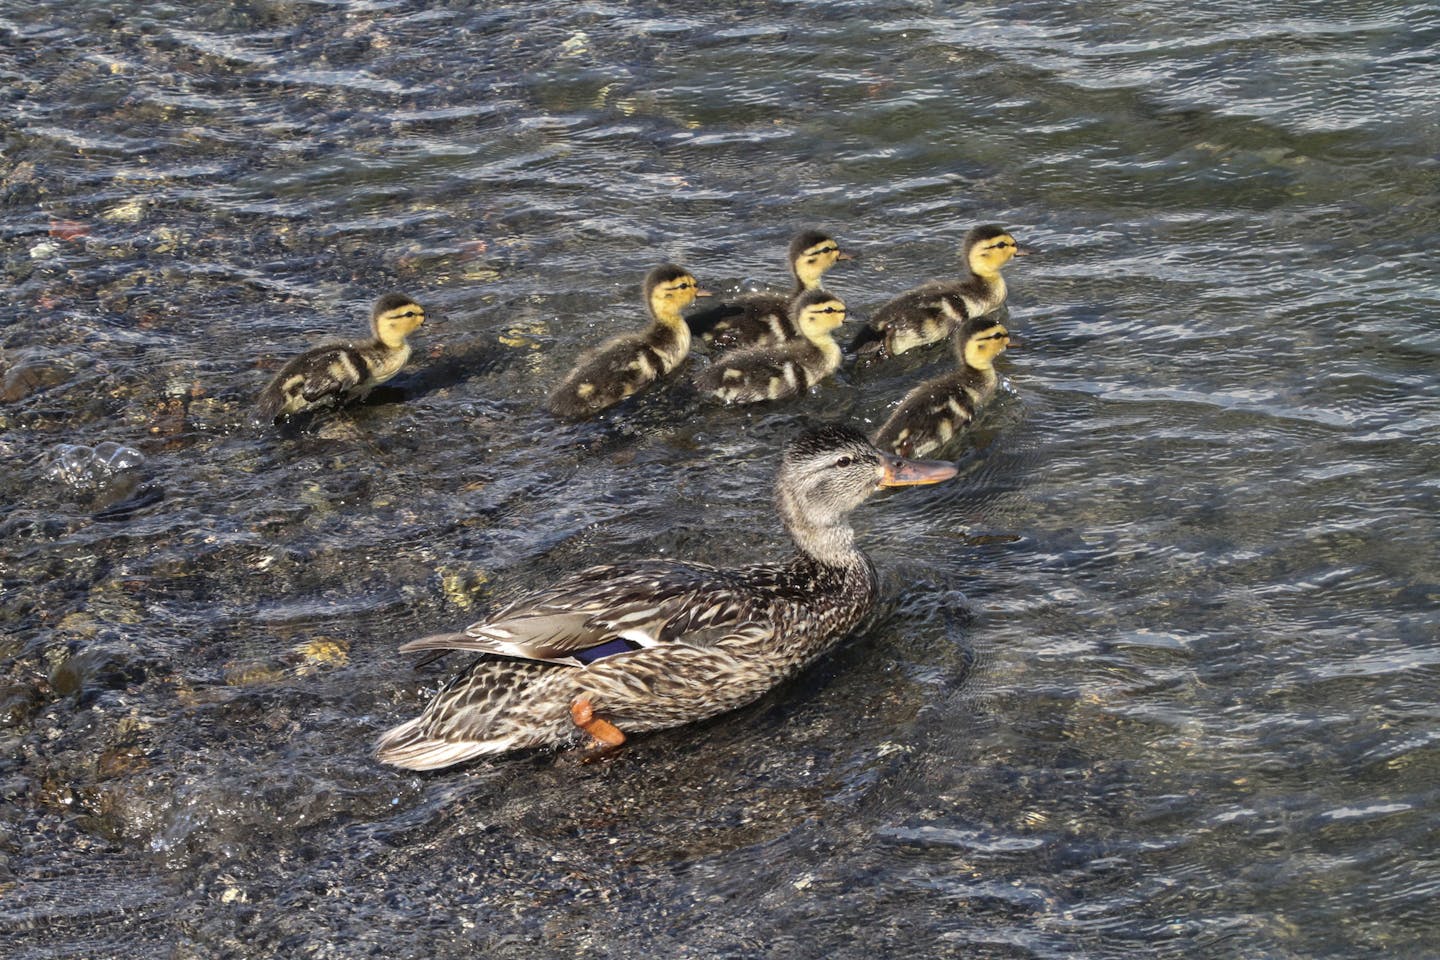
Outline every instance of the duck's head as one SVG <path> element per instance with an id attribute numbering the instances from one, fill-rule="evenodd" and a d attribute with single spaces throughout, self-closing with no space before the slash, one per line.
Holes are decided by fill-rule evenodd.
<path id="1" fill-rule="evenodd" d="M 816 231 L 806 231 L 799 234 L 792 240 L 788 254 L 793 273 L 804 289 L 814 289 L 819 285 L 822 275 L 838 261 L 852 259 L 851 255 L 841 250 L 836 241 L 826 234 Z"/>
<path id="2" fill-rule="evenodd" d="M 385 345 L 393 348 L 402 345 L 406 337 L 422 325 L 425 319 L 425 310 L 421 305 L 402 293 L 392 292 L 384 295 L 377 300 L 372 309 L 371 325 L 374 335 Z"/>
<path id="3" fill-rule="evenodd" d="M 846 318 L 846 306 L 840 299 L 825 290 L 805 290 L 793 300 L 790 308 L 796 327 L 808 340 L 827 339 L 831 332 L 840 326 Z"/>
<path id="4" fill-rule="evenodd" d="M 777 509 L 799 548 L 818 560 L 839 563 L 853 551 L 853 534 L 844 518 L 881 487 L 907 486 L 933 484 L 954 477 L 958 471 L 955 464 L 943 461 L 908 460 L 879 451 L 858 430 L 834 423 L 802 434 L 786 445 L 776 483 Z"/>
<path id="5" fill-rule="evenodd" d="M 990 317 L 981 317 L 965 323 L 957 330 L 954 341 L 956 351 L 965 364 L 983 371 L 991 368 L 996 357 L 1010 345 L 1010 337 L 1006 328 L 1000 321 Z"/>
<path id="6" fill-rule="evenodd" d="M 710 292 L 701 289 L 693 275 L 684 268 L 674 264 L 664 264 L 651 270 L 645 279 L 644 288 L 646 302 L 653 315 L 658 319 L 673 323 L 684 323 L 680 312 L 701 296 L 710 296 Z"/>
<path id="7" fill-rule="evenodd" d="M 1003 226 L 991 224 L 976 227 L 968 231 L 963 242 L 963 255 L 971 271 L 982 276 L 994 276 L 1012 257 L 1027 255 L 1030 251 L 1021 247 L 1010 233 Z"/>

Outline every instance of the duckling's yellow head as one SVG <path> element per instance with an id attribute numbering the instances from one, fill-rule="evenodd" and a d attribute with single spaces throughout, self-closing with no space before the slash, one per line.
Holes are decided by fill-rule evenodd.
<path id="1" fill-rule="evenodd" d="M 406 337 L 417 329 L 425 320 L 425 309 L 407 296 L 398 292 L 386 294 L 377 300 L 372 310 L 371 324 L 374 335 L 389 347 L 397 347 L 403 344 Z"/>
<path id="2" fill-rule="evenodd" d="M 970 366 L 982 370 L 990 369 L 996 357 L 1010 345 L 1010 338 L 1007 329 L 997 320 L 983 317 L 962 326 L 958 334 L 958 346 L 965 363 Z"/>
<path id="3" fill-rule="evenodd" d="M 844 322 L 846 315 L 846 308 L 843 302 L 832 294 L 822 290 L 807 290 L 796 297 L 791 306 L 791 316 L 802 335 L 811 340 L 828 337 L 830 333 Z"/>
<path id="4" fill-rule="evenodd" d="M 673 264 L 664 264 L 651 270 L 644 283 L 646 301 L 652 313 L 656 318 L 673 323 L 678 322 L 683 323 L 680 312 L 694 302 L 697 297 L 710 295 L 709 291 L 702 290 L 693 276 L 685 269 Z"/>
<path id="5" fill-rule="evenodd" d="M 1002 226 L 992 224 L 974 228 L 967 233 L 963 245 L 964 255 L 968 265 L 973 272 L 982 276 L 993 276 L 1013 257 L 1026 255 L 1029 251 L 1022 249 L 1012 235 Z"/>
<path id="6" fill-rule="evenodd" d="M 822 275 L 840 260 L 852 259 L 851 255 L 841 250 L 836 241 L 826 234 L 816 231 L 805 231 L 794 238 L 789 249 L 789 258 L 794 275 L 805 289 L 814 289 L 819 285 Z"/>

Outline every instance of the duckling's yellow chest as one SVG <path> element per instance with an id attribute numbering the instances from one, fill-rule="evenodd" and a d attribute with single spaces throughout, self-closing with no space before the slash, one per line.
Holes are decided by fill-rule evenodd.
<path id="1" fill-rule="evenodd" d="M 412 349 L 408 343 L 396 348 L 382 348 L 364 351 L 363 355 L 365 360 L 367 377 L 362 385 L 367 387 L 382 383 L 394 377 L 403 368 L 410 358 Z"/>
<path id="2" fill-rule="evenodd" d="M 689 355 L 691 344 L 691 335 L 688 326 L 683 321 L 678 324 L 657 325 L 648 338 L 648 344 L 660 360 L 661 373 L 669 373 Z"/>

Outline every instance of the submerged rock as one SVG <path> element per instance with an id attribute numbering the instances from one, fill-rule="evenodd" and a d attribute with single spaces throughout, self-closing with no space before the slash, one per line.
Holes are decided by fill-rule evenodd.
<path id="1" fill-rule="evenodd" d="M 11 366 L 0 380 L 0 402 L 15 403 L 35 393 L 64 382 L 71 376 L 72 371 L 63 364 L 53 361 L 35 360 Z"/>

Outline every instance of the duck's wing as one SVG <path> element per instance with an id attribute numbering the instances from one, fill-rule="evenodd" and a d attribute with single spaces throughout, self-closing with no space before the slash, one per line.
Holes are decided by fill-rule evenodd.
<path id="1" fill-rule="evenodd" d="M 641 563 L 592 567 L 547 589 L 529 594 L 461 632 L 426 637 L 404 644 L 400 651 L 463 650 L 571 666 L 584 666 L 600 658 L 671 644 L 706 647 L 728 636 L 767 630 L 769 608 L 755 588 L 753 575 L 698 565 L 651 561 Z"/>
<path id="2" fill-rule="evenodd" d="M 273 418 L 288 406 L 300 400 L 307 407 L 337 400 L 361 383 L 369 371 L 364 355 L 352 345 L 337 344 L 315 348 L 288 362 L 265 388 L 258 403 L 261 415 Z"/>
<path id="3" fill-rule="evenodd" d="M 794 336 L 794 330 L 789 318 L 789 301 L 784 295 L 760 292 L 747 295 L 688 313 L 685 317 L 693 335 L 717 350 L 726 350 L 749 345 L 782 343 Z"/>

